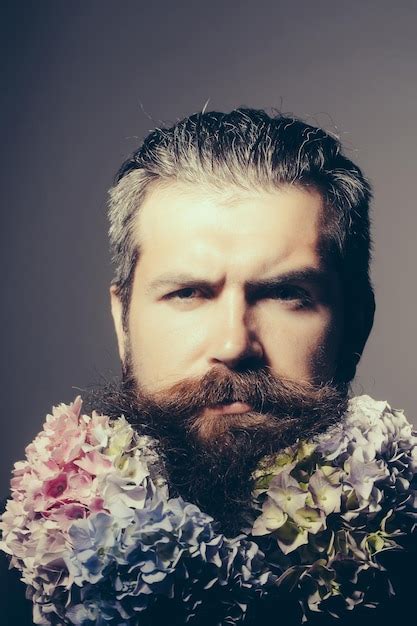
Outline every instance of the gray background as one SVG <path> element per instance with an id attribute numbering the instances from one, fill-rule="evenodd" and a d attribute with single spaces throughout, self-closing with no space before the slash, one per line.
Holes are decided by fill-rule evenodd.
<path id="1" fill-rule="evenodd" d="M 201 109 L 210 97 L 208 108 L 229 110 L 235 106 L 278 107 L 339 134 L 350 157 L 361 165 L 374 184 L 373 227 L 375 245 L 373 275 L 377 299 L 377 319 L 353 388 L 405 409 L 411 420 L 417 423 L 415 311 L 416 307 L 415 188 L 416 96 L 417 2 L 365 1 L 221 1 L 57 1 L 2 3 L 1 167 L 2 193 L 1 263 L 3 269 L 1 319 L 2 343 L 1 478 L 0 493 L 6 493 L 12 461 L 23 457 L 25 445 L 35 436 L 52 404 L 71 401 L 81 388 L 120 371 L 109 308 L 108 285 L 111 277 L 106 230 L 106 192 L 119 165 L 150 129 Z"/>

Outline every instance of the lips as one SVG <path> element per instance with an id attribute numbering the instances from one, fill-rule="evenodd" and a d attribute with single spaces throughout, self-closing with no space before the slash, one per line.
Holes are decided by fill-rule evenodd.
<path id="1" fill-rule="evenodd" d="M 249 404 L 241 402 L 235 402 L 227 404 L 221 404 L 212 406 L 205 409 L 205 413 L 221 415 L 235 414 L 246 413 L 252 410 L 252 408 Z"/>

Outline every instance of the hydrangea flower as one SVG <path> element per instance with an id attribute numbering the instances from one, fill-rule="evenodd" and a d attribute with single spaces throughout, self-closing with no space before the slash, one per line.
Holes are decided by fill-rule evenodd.
<path id="1" fill-rule="evenodd" d="M 60 404 L 47 417 L 42 431 L 26 449 L 26 460 L 15 463 L 11 485 L 12 496 L 2 517 L 0 548 L 11 556 L 11 565 L 19 569 L 32 599 L 35 624 L 61 624 L 135 626 L 139 614 L 151 614 L 163 605 L 181 613 L 184 623 L 198 624 L 207 600 L 214 624 L 241 624 L 253 604 L 267 598 L 278 606 L 289 590 L 301 607 L 304 621 L 318 610 L 340 616 L 360 604 L 377 605 L 378 590 L 387 595 L 393 593 L 388 576 L 377 557 L 380 552 L 398 547 L 401 536 L 415 532 L 417 521 L 417 439 L 402 411 L 393 410 L 386 402 L 377 402 L 368 396 L 352 398 L 344 421 L 310 441 L 302 441 L 276 455 L 263 459 L 254 475 L 253 524 L 236 537 L 226 537 L 217 530 L 216 521 L 193 504 L 170 496 L 154 440 L 135 431 L 123 416 L 115 420 L 93 412 L 91 416 L 81 414 L 82 402 L 79 395 L 71 405 Z"/>

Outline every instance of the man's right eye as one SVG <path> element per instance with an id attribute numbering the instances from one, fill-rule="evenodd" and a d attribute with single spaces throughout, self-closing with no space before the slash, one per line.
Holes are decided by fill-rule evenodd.
<path id="1" fill-rule="evenodd" d="M 185 300 L 189 298 L 193 298 L 198 294 L 198 290 L 193 288 L 194 287 L 186 287 L 183 289 L 178 289 L 178 291 L 173 291 L 175 292 L 171 294 L 171 297 L 176 298 L 180 298 L 181 300 Z"/>
<path id="2" fill-rule="evenodd" d="M 185 300 L 194 299 L 192 298 L 198 297 L 202 295 L 201 291 L 196 288 L 188 287 L 187 288 L 183 288 L 170 293 L 165 296 L 164 299 L 168 299 L 170 300 L 174 299 Z"/>

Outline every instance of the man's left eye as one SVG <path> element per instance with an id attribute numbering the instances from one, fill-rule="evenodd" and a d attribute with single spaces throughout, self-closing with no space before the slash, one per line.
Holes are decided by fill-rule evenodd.
<path id="1" fill-rule="evenodd" d="M 313 300 L 311 295 L 305 290 L 299 287 L 284 286 L 277 288 L 268 291 L 267 297 L 274 299 L 298 303 L 300 307 L 305 307 L 312 304 Z"/>

